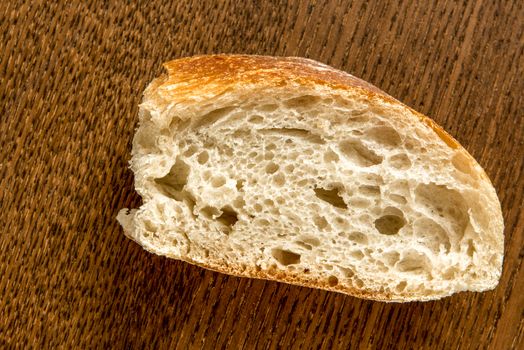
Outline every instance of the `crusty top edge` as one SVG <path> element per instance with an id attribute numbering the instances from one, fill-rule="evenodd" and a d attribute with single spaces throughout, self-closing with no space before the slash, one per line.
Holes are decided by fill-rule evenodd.
<path id="1" fill-rule="evenodd" d="M 297 57 L 281 57 L 246 55 L 231 55 L 221 54 L 219 55 L 206 55 L 177 59 L 163 64 L 169 75 L 169 83 L 193 82 L 210 83 L 220 83 L 226 85 L 233 82 L 241 81 L 245 83 L 257 83 L 261 82 L 278 86 L 282 85 L 288 82 L 294 82 L 304 85 L 320 84 L 336 88 L 358 87 L 388 96 L 371 84 L 342 71 L 309 59 Z"/>
<path id="2" fill-rule="evenodd" d="M 166 99 L 170 95 L 178 100 L 183 100 L 196 94 L 218 94 L 237 84 L 263 84 L 269 86 L 284 86 L 290 83 L 306 86 L 324 86 L 336 90 L 359 90 L 360 94 L 370 99 L 376 99 L 396 105 L 400 105 L 408 109 L 435 132 L 448 146 L 454 149 L 459 148 L 459 143 L 450 135 L 432 120 L 408 107 L 373 85 L 350 74 L 310 59 L 295 57 L 280 57 L 249 55 L 216 54 L 218 55 L 202 55 L 176 59 L 163 64 L 168 74 L 153 82 L 151 88 L 162 90 L 162 96 Z"/>

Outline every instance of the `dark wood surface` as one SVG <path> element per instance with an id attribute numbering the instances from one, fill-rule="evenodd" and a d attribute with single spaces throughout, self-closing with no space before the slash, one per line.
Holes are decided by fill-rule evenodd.
<path id="1" fill-rule="evenodd" d="M 523 209 L 524 173 L 524 1 L 313 1 L 161 1 L 6 1 L 0 1 L 0 348 L 207 348 L 253 348 L 498 349 L 524 349 L 524 216 Z M 125 237 L 114 218 L 120 208 L 138 206 L 141 200 L 133 190 L 133 177 L 127 166 L 141 93 L 150 80 L 161 73 L 162 61 L 195 54 L 220 52 L 302 56 L 313 58 L 362 77 L 410 106 L 435 119 L 475 156 L 492 180 L 502 202 L 506 231 L 504 272 L 496 290 L 484 293 L 461 293 L 437 302 L 390 304 L 368 301 L 333 293 L 272 282 L 231 277 L 149 254 Z"/>

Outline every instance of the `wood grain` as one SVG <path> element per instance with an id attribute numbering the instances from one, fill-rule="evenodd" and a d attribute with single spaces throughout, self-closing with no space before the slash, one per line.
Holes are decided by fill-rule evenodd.
<path id="1" fill-rule="evenodd" d="M 520 1 L 341 1 L 202 1 L 192 0 L 132 2 L 122 1 L 7 1 L 0 4 L 0 348 L 226 348 L 425 349 L 524 349 L 524 98 L 524 2 Z M 378 303 L 327 292 L 271 282 L 231 277 L 152 255 L 124 237 L 114 218 L 121 207 L 135 207 L 141 203 L 132 186 L 133 177 L 127 167 L 141 93 L 149 81 L 161 72 L 162 61 L 195 54 L 220 52 L 302 56 L 316 59 L 359 76 L 435 120 L 460 141 L 486 169 L 501 199 L 506 227 L 504 272 L 498 289 L 485 293 L 463 293 L 436 302 L 401 304 Z"/>

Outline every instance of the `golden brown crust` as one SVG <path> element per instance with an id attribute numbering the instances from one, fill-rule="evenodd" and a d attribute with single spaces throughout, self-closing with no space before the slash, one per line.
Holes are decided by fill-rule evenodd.
<path id="1" fill-rule="evenodd" d="M 247 83 L 256 83 L 261 82 L 278 86 L 292 82 L 302 85 L 325 85 L 334 88 L 359 87 L 377 93 L 385 94 L 374 86 L 349 74 L 311 60 L 297 57 L 277 57 L 246 55 L 205 55 L 174 60 L 164 64 L 169 76 L 166 84 L 173 84 L 188 83 L 187 88 L 193 88 L 194 83 L 202 84 L 211 84 L 218 83 L 224 86 L 232 85 L 238 82 Z M 177 96 L 182 91 L 177 87 Z"/>
<path id="2" fill-rule="evenodd" d="M 446 295 L 432 295 L 425 298 L 419 294 L 403 292 L 393 294 L 385 291 L 377 291 L 360 288 L 354 288 L 341 283 L 334 285 L 330 285 L 327 280 L 323 280 L 317 277 L 305 277 L 305 274 L 293 273 L 275 268 L 266 270 L 258 269 L 247 266 L 236 266 L 230 265 L 226 266 L 220 262 L 210 261 L 206 263 L 196 262 L 186 257 L 182 259 L 178 256 L 173 258 L 213 271 L 226 274 L 237 277 L 252 278 L 275 281 L 311 288 L 315 288 L 342 293 L 350 296 L 378 301 L 391 302 L 423 301 L 442 297 Z"/>
<path id="3" fill-rule="evenodd" d="M 196 56 L 178 59 L 167 62 L 163 64 L 169 75 L 160 78 L 153 83 L 153 89 L 158 87 L 163 97 L 168 100 L 173 99 L 182 100 L 199 93 L 218 95 L 232 87 L 239 84 L 258 84 L 262 83 L 267 86 L 284 86 L 290 84 L 295 84 L 303 86 L 322 86 L 342 90 L 353 90 L 358 89 L 359 93 L 370 99 L 378 99 L 382 102 L 387 102 L 406 107 L 428 126 L 451 148 L 459 148 L 459 143 L 431 119 L 411 109 L 373 85 L 349 74 L 312 60 L 298 57 L 279 57 L 248 55 L 230 55 L 222 54 Z M 171 91 L 176 91 L 175 97 Z"/>

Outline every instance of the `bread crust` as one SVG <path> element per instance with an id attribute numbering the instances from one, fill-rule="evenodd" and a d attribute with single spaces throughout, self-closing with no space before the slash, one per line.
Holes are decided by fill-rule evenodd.
<path id="1" fill-rule="evenodd" d="M 459 143 L 443 129 L 432 120 L 420 113 L 406 106 L 383 91 L 371 84 L 350 74 L 309 59 L 297 57 L 279 57 L 248 55 L 231 55 L 221 54 L 196 56 L 174 60 L 164 63 L 167 75 L 160 78 L 156 87 L 166 100 L 183 100 L 189 97 L 201 94 L 211 94 L 218 95 L 238 84 L 260 84 L 277 87 L 292 84 L 314 87 L 319 85 L 338 90 L 358 90 L 360 94 L 372 100 L 378 99 L 382 102 L 386 102 L 406 107 L 428 126 L 451 148 L 456 148 L 460 147 Z M 170 88 L 163 90 L 163 87 L 173 87 L 177 89 Z"/>
<path id="2" fill-rule="evenodd" d="M 264 270 L 254 268 L 247 266 L 246 267 L 234 265 L 226 266 L 218 261 L 211 260 L 207 263 L 196 262 L 190 259 L 177 257 L 171 257 L 212 271 L 226 274 L 237 277 L 252 278 L 282 282 L 295 285 L 312 288 L 316 288 L 340 293 L 355 297 L 377 301 L 390 302 L 427 301 L 444 297 L 446 295 L 430 296 L 423 296 L 419 294 L 404 292 L 394 294 L 386 292 L 379 292 L 362 288 L 359 289 L 340 284 L 335 285 L 331 285 L 323 279 L 312 277 L 306 278 L 304 274 L 292 273 L 283 270 L 273 269 Z"/>
<path id="3" fill-rule="evenodd" d="M 144 100 L 161 108 L 174 104 L 189 102 L 203 98 L 213 98 L 226 92 L 243 86 L 268 87 L 283 87 L 290 86 L 333 91 L 351 91 L 381 107 L 395 106 L 408 110 L 422 122 L 434 131 L 443 142 L 451 148 L 462 153 L 481 178 L 491 184 L 489 178 L 471 155 L 451 136 L 432 120 L 408 107 L 371 84 L 349 74 L 309 59 L 293 57 L 278 57 L 243 55 L 221 55 L 197 56 L 173 60 L 164 64 L 167 73 L 153 81 L 146 90 Z M 263 270 L 252 266 L 235 266 L 208 258 L 205 263 L 193 260 L 189 257 L 170 256 L 177 259 L 212 270 L 236 276 L 273 280 L 309 287 L 313 287 L 342 293 L 357 297 L 381 301 L 394 301 L 398 302 L 437 299 L 447 295 L 445 292 L 426 296 L 404 292 L 392 293 L 353 288 L 340 283 L 331 285 L 325 280 L 304 274 L 274 269 Z"/>

